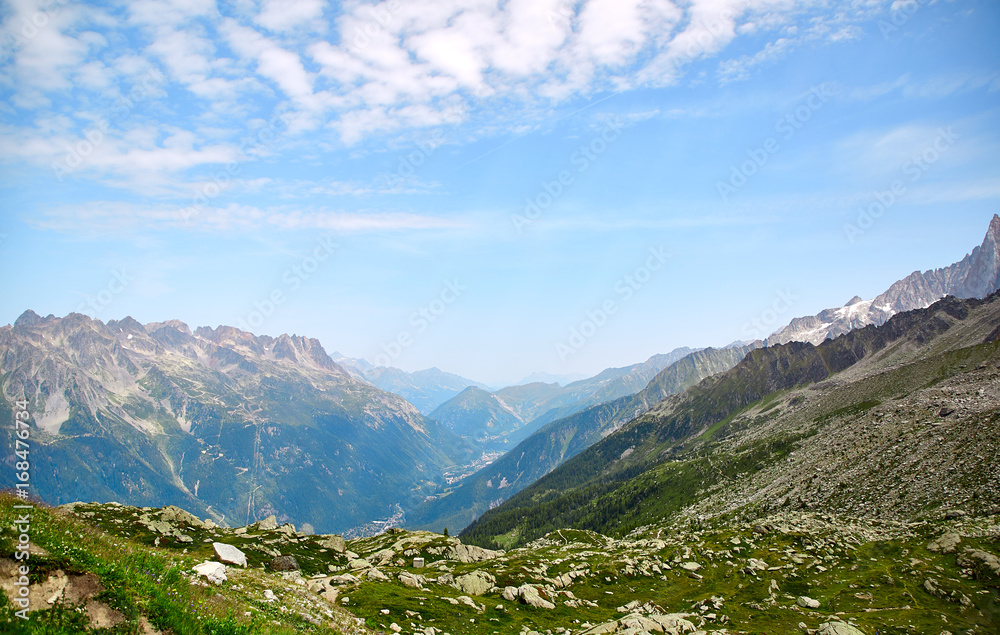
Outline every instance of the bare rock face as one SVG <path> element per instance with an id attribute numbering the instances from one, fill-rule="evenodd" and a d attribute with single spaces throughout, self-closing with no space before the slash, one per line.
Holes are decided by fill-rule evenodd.
<path id="1" fill-rule="evenodd" d="M 976 579 L 983 581 L 994 586 L 1000 587 L 1000 560 L 997 556 L 982 550 L 966 548 L 958 558 L 958 564 L 964 567 L 973 569 Z"/>
<path id="2" fill-rule="evenodd" d="M 551 602 L 542 598 L 535 586 L 528 584 L 523 584 L 518 590 L 518 595 L 522 602 L 530 606 L 537 608 L 554 609 L 555 605 Z"/>
<path id="3" fill-rule="evenodd" d="M 811 609 L 818 609 L 820 606 L 820 602 L 812 598 L 805 596 L 801 596 L 797 598 L 797 604 L 801 607 Z"/>

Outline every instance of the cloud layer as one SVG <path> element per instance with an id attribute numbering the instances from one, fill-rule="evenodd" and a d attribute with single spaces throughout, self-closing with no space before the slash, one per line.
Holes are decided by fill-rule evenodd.
<path id="1" fill-rule="evenodd" d="M 715 63 L 719 82 L 738 80 L 793 49 L 799 41 L 851 37 L 852 28 L 846 12 L 827 12 L 823 0 L 696 0 L 679 4 L 665 0 L 512 0 L 505 2 L 474 0 L 347 2 L 334 6 L 315 0 L 137 0 L 122 5 L 96 6 L 61 0 L 13 0 L 0 26 L 4 41 L 0 89 L 6 94 L 0 150 L 7 160 L 49 166 L 55 176 L 84 175 L 114 187 L 130 187 L 151 195 L 176 195 L 192 185 L 179 177 L 189 170 L 258 158 L 261 152 L 278 152 L 277 144 L 250 157 L 240 140 L 280 113 L 284 144 L 306 136 L 335 148 L 349 147 L 377 135 L 402 134 L 415 129 L 496 121 L 508 115 L 549 108 L 577 97 L 676 83 L 691 64 Z M 850 20 L 862 19 L 870 3 L 857 0 Z M 753 50 L 725 55 L 740 37 Z"/>

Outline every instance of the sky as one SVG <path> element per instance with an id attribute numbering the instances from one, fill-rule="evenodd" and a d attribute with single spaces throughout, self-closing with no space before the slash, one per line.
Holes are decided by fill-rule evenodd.
<path id="1" fill-rule="evenodd" d="M 316 336 L 328 351 L 413 371 L 433 366 L 498 386 L 534 372 L 589 375 L 682 347 L 720 346 L 769 334 L 794 317 L 876 295 L 912 271 L 947 266 L 979 244 L 1000 201 L 1000 5 L 993 0 L 828 1 L 798 0 L 450 0 L 323 3 L 317 0 L 137 0 L 96 4 L 64 0 L 0 1 L 0 262 L 6 287 L 0 299 L 0 324 L 12 323 L 25 309 L 60 316 L 76 311 L 98 319 L 181 320 L 192 326 L 230 324 L 258 334 Z"/>

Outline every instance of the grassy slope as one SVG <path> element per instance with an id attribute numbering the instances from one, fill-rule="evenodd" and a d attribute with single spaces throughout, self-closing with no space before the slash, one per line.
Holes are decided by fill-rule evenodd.
<path id="1" fill-rule="evenodd" d="M 156 629 L 178 635 L 248 635 L 262 633 L 281 635 L 306 631 L 318 633 L 340 633 L 342 629 L 329 625 L 317 628 L 297 614 L 282 612 L 276 604 L 263 601 L 263 588 L 271 588 L 280 594 L 285 584 L 274 576 L 259 570 L 235 571 L 222 586 L 211 588 L 192 583 L 189 577 L 192 566 L 206 560 L 211 551 L 210 543 L 174 544 L 173 548 L 156 548 L 151 545 L 152 538 L 119 528 L 110 533 L 61 510 L 38 505 L 31 513 L 31 543 L 46 553 L 30 557 L 31 583 L 43 580 L 53 571 L 62 570 L 70 574 L 91 572 L 98 576 L 105 590 L 94 598 L 122 614 L 127 620 L 114 628 L 99 632 L 140 633 L 139 621 L 142 616 Z M 0 592 L 0 630 L 6 633 L 82 633 L 87 627 L 87 616 L 72 605 L 57 604 L 48 609 L 31 612 L 27 621 L 14 617 L 15 609 L 5 595 Z M 5 493 L 0 495 L 0 524 L 5 530 L 0 536 L 0 554 L 10 558 L 14 553 L 12 520 L 24 511 L 12 509 L 16 499 Z M 118 526 L 113 509 L 106 517 L 112 527 Z"/>

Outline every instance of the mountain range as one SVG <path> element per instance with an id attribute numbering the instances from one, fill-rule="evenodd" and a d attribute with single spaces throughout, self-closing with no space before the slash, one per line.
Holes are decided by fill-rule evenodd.
<path id="1" fill-rule="evenodd" d="M 767 338 L 767 343 L 785 343 L 791 341 L 805 341 L 815 344 L 870 324 L 882 324 L 897 313 L 925 307 L 947 295 L 962 298 L 982 298 L 1000 288 L 1000 215 L 994 215 L 982 244 L 974 249 L 960 261 L 949 266 L 924 272 L 916 271 L 891 285 L 887 290 L 872 300 L 863 300 L 857 295 L 842 307 L 827 309 L 813 316 L 796 318 Z"/>
<path id="2" fill-rule="evenodd" d="M 486 389 L 485 385 L 452 373 L 445 372 L 435 367 L 413 372 L 409 372 L 393 367 L 376 366 L 364 359 L 345 357 L 335 351 L 331 356 L 336 362 L 353 375 L 381 389 L 403 397 L 412 404 L 423 414 L 427 414 L 468 387 L 475 386 Z"/>
<path id="3" fill-rule="evenodd" d="M 355 378 L 329 357 L 317 340 L 298 336 L 261 337 L 230 327 L 190 329 L 179 321 L 142 324 L 131 318 L 103 323 L 80 314 L 43 318 L 28 310 L 13 325 L 0 328 L 0 381 L 7 398 L 27 399 L 34 423 L 32 486 L 36 495 L 54 504 L 76 500 L 124 500 L 137 504 L 179 504 L 224 523 L 247 522 L 272 514 L 326 530 L 342 530 L 391 515 L 395 505 L 407 506 L 445 485 L 443 472 L 477 455 L 472 446 L 432 420 L 425 418 L 407 400 Z"/>
<path id="4" fill-rule="evenodd" d="M 927 307 L 897 314 L 880 326 L 869 325 L 820 344 L 793 342 L 755 349 L 730 370 L 707 378 L 682 393 L 663 400 L 494 509 L 485 513 L 461 534 L 462 539 L 490 548 L 524 545 L 556 529 L 575 528 L 620 535 L 670 516 L 747 521 L 783 510 L 815 509 L 870 518 L 916 520 L 937 509 L 960 509 L 969 514 L 991 513 L 1000 503 L 1000 465 L 996 460 L 1000 439 L 1000 291 L 983 300 L 948 297 Z"/>
<path id="5" fill-rule="evenodd" d="M 720 349 L 683 349 L 567 384 L 537 382 L 491 390 L 476 382 L 432 368 L 412 374 L 325 352 L 318 340 L 296 336 L 258 336 L 230 327 L 191 329 L 179 320 L 141 324 L 130 317 L 105 323 L 79 314 L 41 317 L 28 310 L 12 325 L 0 328 L 0 379 L 7 409 L 14 397 L 28 399 L 35 429 L 37 470 L 31 483 L 38 495 L 55 503 L 77 500 L 121 500 L 141 505 L 177 504 L 227 524 L 252 521 L 271 514 L 325 531 L 377 531 L 389 517 L 411 526 L 460 530 L 491 508 L 514 503 L 538 479 L 555 473 L 680 395 L 697 393 L 699 382 L 740 368 L 745 356 L 755 360 L 780 346 L 819 345 L 870 326 L 888 325 L 894 317 L 931 304 L 941 296 L 982 297 L 998 288 L 1000 217 L 994 215 L 983 243 L 955 265 L 906 277 L 871 302 L 854 298 L 847 306 L 796 319 L 763 342 L 739 343 Z M 773 364 L 799 363 L 796 356 L 782 353 Z"/>

